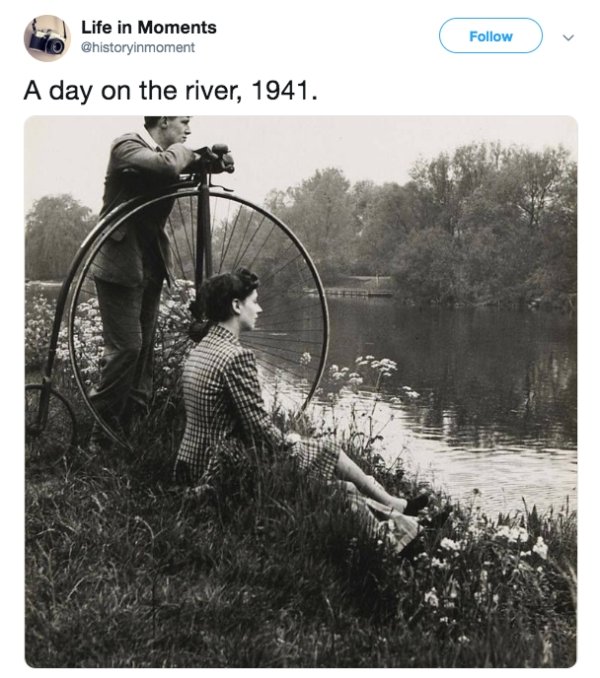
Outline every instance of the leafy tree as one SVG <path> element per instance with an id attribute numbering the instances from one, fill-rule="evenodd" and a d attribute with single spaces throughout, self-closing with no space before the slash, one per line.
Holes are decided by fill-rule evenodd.
<path id="1" fill-rule="evenodd" d="M 484 144 L 473 144 L 457 148 L 452 156 L 443 152 L 431 161 L 417 161 L 410 172 L 420 204 L 420 213 L 419 226 L 425 228 L 436 226 L 443 228 L 452 235 L 460 235 L 459 223 L 465 198 L 470 195 L 481 186 L 497 159 L 497 149 L 491 149 Z"/>
<path id="2" fill-rule="evenodd" d="M 393 264 L 399 248 L 415 225 L 414 196 L 410 187 L 403 187 L 396 183 L 387 183 L 380 187 L 372 186 L 356 186 L 353 192 L 355 203 L 355 218 L 360 221 L 357 248 L 358 272 L 366 275 L 387 274 L 393 269 Z"/>
<path id="3" fill-rule="evenodd" d="M 463 292 L 462 271 L 462 253 L 459 241 L 439 226 L 412 232 L 404 244 L 400 249 L 394 275 L 402 297 L 418 301 L 422 303 L 452 304 L 461 298 Z"/>
<path id="4" fill-rule="evenodd" d="M 63 278 L 81 243 L 94 225 L 97 219 L 90 209 L 68 194 L 45 196 L 36 201 L 26 217 L 25 243 L 26 263 L 26 274 L 27 278 L 46 280 Z"/>
<path id="5" fill-rule="evenodd" d="M 350 183 L 339 169 L 331 168 L 317 171 L 314 175 L 297 186 L 289 188 L 285 193 L 271 193 L 266 206 L 291 227 L 310 253 L 324 279 L 335 277 L 341 273 L 347 273 L 352 261 L 356 238 L 357 223 L 354 218 L 350 193 Z"/>
<path id="6" fill-rule="evenodd" d="M 569 308 L 573 308 L 577 290 L 577 172 L 574 164 L 569 164 L 558 189 L 553 197 L 552 208 L 545 210 L 540 224 L 539 247 L 539 254 L 536 268 L 529 279 L 532 291 L 541 301 L 562 305 Z"/>

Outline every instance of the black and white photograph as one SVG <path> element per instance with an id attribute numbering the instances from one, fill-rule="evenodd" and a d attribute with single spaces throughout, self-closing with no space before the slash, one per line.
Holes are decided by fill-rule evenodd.
<path id="1" fill-rule="evenodd" d="M 25 121 L 25 660 L 30 667 L 43 668 L 568 668 L 577 662 L 577 122 L 565 116 L 43 116 Z"/>

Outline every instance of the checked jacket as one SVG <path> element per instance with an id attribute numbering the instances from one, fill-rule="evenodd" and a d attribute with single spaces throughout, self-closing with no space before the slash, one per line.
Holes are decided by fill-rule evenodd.
<path id="1" fill-rule="evenodd" d="M 188 481 L 195 484 L 203 482 L 217 472 L 224 454 L 236 460 L 248 459 L 248 449 L 254 450 L 260 463 L 261 450 L 284 451 L 295 457 L 301 469 L 308 475 L 325 480 L 332 478 L 339 454 L 337 448 L 328 441 L 302 439 L 291 447 L 286 445 L 283 434 L 273 424 L 264 407 L 254 353 L 242 346 L 237 338 L 227 329 L 219 325 L 213 325 L 203 339 L 192 350 L 185 364 L 183 374 L 183 391 L 186 415 L 185 432 L 177 455 L 176 474 L 183 468 Z"/>

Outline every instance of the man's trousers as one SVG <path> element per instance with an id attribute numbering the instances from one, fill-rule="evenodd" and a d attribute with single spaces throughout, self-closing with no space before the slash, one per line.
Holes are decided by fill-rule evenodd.
<path id="1" fill-rule="evenodd" d="M 152 396 L 153 346 L 160 301 L 162 284 L 150 279 L 144 286 L 128 287 L 95 278 L 103 329 L 104 351 L 100 364 L 101 374 L 99 383 L 92 391 L 90 399 L 98 413 L 111 428 L 126 429 L 135 410 L 145 411 Z"/>

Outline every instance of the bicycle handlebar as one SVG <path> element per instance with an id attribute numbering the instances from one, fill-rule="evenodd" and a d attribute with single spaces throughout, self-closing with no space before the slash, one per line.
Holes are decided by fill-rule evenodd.
<path id="1" fill-rule="evenodd" d="M 186 167 L 184 173 L 179 177 L 179 181 L 187 182 L 202 181 L 202 176 L 224 173 L 233 173 L 235 170 L 233 157 L 227 144 L 215 144 L 211 147 L 203 147 L 194 151 L 198 157 Z M 119 174 L 127 183 L 133 191 L 141 196 L 151 194 L 155 191 L 150 190 L 143 180 L 143 173 L 138 169 L 129 167 L 120 170 Z M 122 196 L 118 195 L 113 202 L 107 209 L 103 210 L 103 214 L 107 214 L 117 207 L 122 207 Z"/>
<path id="2" fill-rule="evenodd" d="M 204 171 L 210 174 L 227 173 L 233 173 L 235 169 L 233 157 L 230 152 L 229 147 L 225 144 L 216 144 L 211 147 L 203 147 L 194 151 L 200 157 L 188 168 L 193 171 Z"/>

